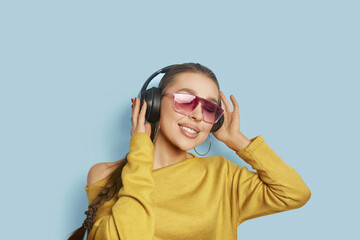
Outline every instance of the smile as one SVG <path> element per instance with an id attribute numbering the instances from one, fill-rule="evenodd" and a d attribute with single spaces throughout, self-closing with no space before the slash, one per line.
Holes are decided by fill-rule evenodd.
<path id="1" fill-rule="evenodd" d="M 196 131 L 187 127 L 179 125 L 181 126 L 179 127 L 181 127 L 190 133 L 198 133 Z"/>
<path id="2" fill-rule="evenodd" d="M 195 138 L 199 135 L 200 129 L 196 126 L 192 124 L 188 123 L 181 123 L 183 124 L 178 124 L 183 135 L 190 138 Z"/>

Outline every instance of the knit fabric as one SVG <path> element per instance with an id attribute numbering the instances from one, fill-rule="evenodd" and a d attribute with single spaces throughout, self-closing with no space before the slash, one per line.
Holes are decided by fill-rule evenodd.
<path id="1" fill-rule="evenodd" d="M 123 186 L 117 194 L 98 209 L 97 215 L 94 220 L 93 228 L 88 232 L 88 239 L 93 240 L 119 239 L 134 240 L 145 240 L 149 239 L 164 240 L 202 240 L 232 240 L 237 239 L 237 227 L 245 220 L 301 207 L 310 199 L 311 192 L 299 175 L 293 168 L 286 164 L 282 160 L 266 143 L 261 135 L 251 139 L 250 145 L 235 153 L 249 164 L 256 172 L 240 166 L 221 156 L 211 157 L 195 157 L 191 158 L 153 171 L 153 156 L 154 146 L 149 136 L 145 133 L 135 133 L 130 140 L 130 151 L 128 155 L 128 162 L 124 167 L 122 174 Z M 109 179 L 107 177 L 85 188 L 90 204 Z"/>

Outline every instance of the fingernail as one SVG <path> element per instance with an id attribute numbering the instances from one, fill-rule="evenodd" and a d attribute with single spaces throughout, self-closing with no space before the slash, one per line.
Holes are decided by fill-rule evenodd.
<path id="1" fill-rule="evenodd" d="M 131 99 L 132 103 L 133 103 L 133 101 L 135 100 Z"/>
<path id="2" fill-rule="evenodd" d="M 142 105 L 143 105 L 145 101 L 143 99 Z"/>

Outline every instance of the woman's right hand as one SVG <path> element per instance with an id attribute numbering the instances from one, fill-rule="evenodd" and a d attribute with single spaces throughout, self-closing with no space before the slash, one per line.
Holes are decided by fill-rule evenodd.
<path id="1" fill-rule="evenodd" d="M 147 105 L 146 101 L 145 100 L 142 107 L 140 111 L 140 99 L 136 97 L 133 101 L 132 110 L 132 115 L 131 120 L 132 124 L 132 128 L 130 132 L 131 136 L 135 134 L 141 132 L 145 132 L 150 138 L 151 132 L 151 127 L 150 123 L 145 123 L 145 117 Z"/>

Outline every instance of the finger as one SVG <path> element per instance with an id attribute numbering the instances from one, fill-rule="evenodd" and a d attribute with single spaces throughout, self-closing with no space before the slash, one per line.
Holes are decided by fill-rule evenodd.
<path id="1" fill-rule="evenodd" d="M 224 111 L 223 113 L 224 119 L 224 123 L 226 123 L 227 122 L 228 114 L 225 103 L 226 99 L 226 98 L 223 92 L 220 91 L 220 96 L 221 100 L 223 103 L 221 107 Z"/>
<path id="2" fill-rule="evenodd" d="M 222 100 L 223 101 L 225 106 L 225 110 L 226 112 L 230 112 L 232 111 L 230 102 L 227 100 L 223 92 L 220 91 L 220 96 Z"/>
<path id="3" fill-rule="evenodd" d="M 138 113 L 139 109 L 138 102 L 138 98 L 135 98 L 133 105 L 132 112 L 132 114 L 131 121 L 134 129 L 136 129 L 138 121 Z"/>
<path id="4" fill-rule="evenodd" d="M 239 106 L 235 97 L 233 96 L 235 95 L 231 95 L 230 98 L 233 104 L 234 108 L 234 112 L 238 113 L 239 111 Z"/>
<path id="5" fill-rule="evenodd" d="M 225 106 L 222 96 L 223 94 L 220 90 L 220 105 L 222 106 L 220 106 L 225 112 Z"/>
<path id="6" fill-rule="evenodd" d="M 150 138 L 151 134 L 151 124 L 150 123 L 146 123 L 145 126 L 145 132 Z"/>
<path id="7" fill-rule="evenodd" d="M 139 116 L 138 122 L 139 126 L 143 126 L 145 123 L 145 118 L 146 110 L 147 106 L 146 101 L 143 101 L 143 103 L 140 111 Z"/>

